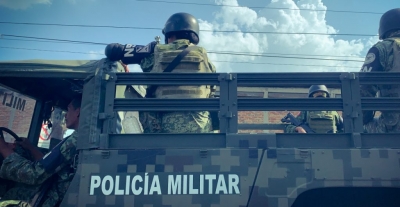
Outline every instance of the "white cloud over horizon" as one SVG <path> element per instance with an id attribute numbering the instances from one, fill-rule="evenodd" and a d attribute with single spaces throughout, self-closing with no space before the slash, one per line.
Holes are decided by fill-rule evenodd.
<path id="1" fill-rule="evenodd" d="M 373 43 L 378 41 L 377 37 L 366 38 L 362 39 L 357 38 L 346 40 L 330 35 L 285 34 L 245 33 L 242 31 L 292 33 L 322 33 L 339 34 L 338 30 L 328 24 L 325 18 L 327 8 L 321 0 L 300 0 L 296 3 L 292 0 L 274 0 L 266 7 L 282 7 L 296 9 L 313 9 L 311 10 L 277 10 L 263 9 L 256 11 L 247 7 L 222 7 L 215 13 L 212 21 L 199 20 L 201 30 L 228 31 L 237 31 L 228 33 L 201 31 L 200 36 L 200 45 L 205 47 L 209 52 L 209 57 L 217 67 L 217 72 L 322 72 L 359 71 L 362 65 L 363 57 L 363 52 L 371 47 Z M 270 58 L 266 57 L 229 55 L 210 53 L 214 51 L 232 51 L 236 52 L 271 55 L 276 57 Z M 239 5 L 237 0 L 215 0 L 217 5 Z M 275 56 L 288 56 L 287 54 L 292 54 L 296 56 L 309 59 L 281 58 Z M 317 59 L 327 59 L 356 60 L 361 62 L 326 60 L 315 60 Z M 305 66 L 294 66 L 297 65 L 323 65 L 319 67 Z M 251 62 L 254 64 L 230 63 L 229 62 Z M 272 65 L 253 63 L 272 63 Z"/>
<path id="2" fill-rule="evenodd" d="M 94 51 L 90 50 L 92 51 L 89 51 L 89 59 L 100 59 L 104 57 L 104 50 L 100 50 Z"/>
<path id="3" fill-rule="evenodd" d="M 39 4 L 51 5 L 53 0 L 0 0 L 0 7 L 5 7 L 10 9 L 19 10 L 25 10 L 31 7 L 32 5 Z M 68 2 L 72 4 L 77 4 L 78 2 L 78 0 L 65 0 Z M 90 1 L 94 2 L 96 0 L 90 0 Z"/>
<path id="4" fill-rule="evenodd" d="M 0 6 L 16 10 L 24 10 L 35 4 L 43 4 L 50 5 L 52 2 L 52 0 L 0 0 Z"/>
<path id="5" fill-rule="evenodd" d="M 218 5 L 234 5 L 242 7 L 220 6 L 214 13 L 204 10 L 210 18 L 199 20 L 201 30 L 210 30 L 200 32 L 200 43 L 209 53 L 209 57 L 216 66 L 218 72 L 326 72 L 359 71 L 362 65 L 366 51 L 378 41 L 378 37 L 354 37 L 335 35 L 309 35 L 300 33 L 321 33 L 340 34 L 339 29 L 330 25 L 326 18 L 326 10 L 328 9 L 323 0 L 272 0 L 264 5 L 265 9 L 254 9 L 239 5 L 238 0 L 213 0 Z M 0 6 L 15 9 L 23 10 L 36 5 L 46 5 L 57 6 L 52 4 L 53 0 L 0 0 Z M 92 59 L 102 58 L 104 51 L 95 51 L 98 49 L 85 49 L 91 53 L 85 57 Z M 73 0 L 66 0 L 67 3 L 80 5 L 78 4 L 83 1 Z M 268 9 L 267 7 L 290 8 L 294 10 L 282 9 Z M 137 66 L 130 66 L 132 71 L 139 71 Z M 234 32 L 220 32 L 222 31 L 236 31 Z M 298 9 L 311 9 L 309 10 L 296 10 Z M 298 33 L 296 34 L 284 34 L 286 33 Z M 353 33 L 364 33 L 356 31 Z M 38 8 L 33 8 L 31 12 Z M 95 40 L 100 42 L 103 40 Z"/>

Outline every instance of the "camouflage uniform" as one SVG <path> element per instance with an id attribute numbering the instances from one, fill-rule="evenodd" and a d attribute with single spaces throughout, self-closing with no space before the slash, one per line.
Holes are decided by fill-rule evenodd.
<path id="1" fill-rule="evenodd" d="M 391 34 L 390 37 L 374 45 L 369 51 L 362 67 L 361 72 L 400 72 L 400 30 Z M 363 111 L 364 123 L 365 131 L 371 133 L 381 133 L 400 132 L 400 124 L 399 119 L 400 115 L 400 111 L 382 111 L 380 118 L 374 118 L 374 111 Z M 379 91 L 380 97 L 400 97 L 400 85 L 362 85 L 360 89 L 361 96 L 366 97 L 375 97 Z"/>
<path id="2" fill-rule="evenodd" d="M 13 206 L 18 207 L 16 206 L 21 207 L 30 207 L 32 206 L 28 203 L 23 201 L 15 200 L 9 200 L 5 201 L 1 201 L 0 203 L 0 207 L 15 207 Z"/>
<path id="3" fill-rule="evenodd" d="M 318 133 L 329 133 L 333 131 L 335 131 L 335 133 L 342 133 L 343 131 L 343 123 L 342 119 L 339 114 L 335 111 L 332 111 L 330 112 L 334 119 L 334 123 L 329 124 L 328 122 L 325 127 L 323 123 L 322 126 L 322 128 L 331 128 L 333 129 L 329 130 L 318 131 L 319 126 L 317 126 L 309 125 L 311 129 Z M 310 112 L 308 111 L 301 111 L 299 115 L 295 118 L 300 122 L 302 123 L 306 123 L 309 121 L 306 121 L 310 118 L 305 116 L 309 116 Z M 285 130 L 286 133 L 297 133 L 295 129 L 297 127 L 293 125 L 288 125 Z M 317 114 L 323 114 L 321 113 L 317 113 L 320 111 L 312 111 Z"/>
<path id="4" fill-rule="evenodd" d="M 76 153 L 77 131 L 75 131 L 72 135 L 64 140 L 47 154 L 40 160 L 36 162 L 29 161 L 16 153 L 14 153 L 4 159 L 3 164 L 0 169 L 0 177 L 6 179 L 14 181 L 17 183 L 15 187 L 9 190 L 2 198 L 0 202 L 0 207 L 6 206 L 10 204 L 14 204 L 20 200 L 24 201 L 25 206 L 32 201 L 36 193 L 42 186 L 49 185 L 46 193 L 43 198 L 43 202 L 41 206 L 46 207 L 52 207 L 62 200 L 75 173 L 73 168 L 73 164 Z"/>
<path id="5" fill-rule="evenodd" d="M 142 124 L 144 129 L 144 133 L 206 133 L 212 131 L 212 125 L 209 111 L 190 111 L 186 112 L 140 112 L 140 120 Z M 154 51 L 157 51 L 161 46 L 163 50 L 178 50 L 186 47 L 190 45 L 189 40 L 180 39 L 166 45 L 157 45 Z M 141 67 L 144 72 L 159 72 L 154 70 L 156 52 L 145 58 L 141 62 Z M 203 55 L 206 62 L 213 73 L 217 72 L 216 71 L 215 66 L 208 60 L 205 49 L 201 47 L 197 47 L 196 51 Z"/>

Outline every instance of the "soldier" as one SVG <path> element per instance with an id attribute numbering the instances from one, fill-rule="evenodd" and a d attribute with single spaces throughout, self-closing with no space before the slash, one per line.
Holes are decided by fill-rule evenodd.
<path id="1" fill-rule="evenodd" d="M 366 56 L 365 61 L 360 72 L 400 72 L 400 8 L 396 8 L 388 11 L 381 16 L 379 28 L 379 37 L 382 41 L 375 44 L 368 52 Z M 374 111 L 363 111 L 363 119 L 365 131 L 371 133 L 381 133 L 400 132 L 400 125 L 399 121 L 400 111 L 383 111 L 379 118 L 374 119 L 375 113 Z M 362 85 L 360 89 L 361 96 L 366 97 L 376 97 L 379 91 L 379 97 L 400 97 L 400 85 Z"/>
<path id="2" fill-rule="evenodd" d="M 307 124 L 315 133 L 334 133 L 343 132 L 343 120 L 341 116 L 335 111 L 301 111 L 299 115 L 295 118 L 301 123 Z M 325 85 L 312 85 L 309 89 L 308 97 L 319 98 L 330 98 L 330 93 Z M 287 125 L 285 132 L 290 133 L 307 133 L 303 127 L 299 126 L 297 127 L 293 125 Z"/>
<path id="3" fill-rule="evenodd" d="M 106 56 L 112 60 L 117 60 L 121 59 L 125 64 L 130 64 L 134 63 L 139 64 L 144 72 L 159 73 L 165 72 L 184 73 L 215 73 L 216 70 L 214 66 L 209 60 L 205 49 L 196 45 L 199 43 L 199 26 L 195 17 L 186 13 L 175 13 L 167 21 L 162 31 L 165 38 L 165 44 L 151 43 L 146 46 L 110 44 L 106 49 Z M 140 112 L 140 119 L 144 129 L 144 133 L 207 133 L 213 130 L 210 112 L 206 111 L 186 111 L 184 112 Z M 215 90 L 215 86 L 203 85 L 201 86 L 150 86 L 147 91 L 146 97 L 167 98 L 208 98 L 212 97 Z"/>
<path id="4" fill-rule="evenodd" d="M 9 180 L 16 182 L 16 187 L 10 189 L 0 200 L 0 207 L 11 205 L 26 206 L 31 206 L 36 202 L 36 198 L 44 198 L 40 201 L 39 206 L 47 207 L 51 207 L 59 205 L 63 198 L 75 173 L 74 166 L 74 161 L 76 154 L 77 131 L 79 124 L 79 118 L 81 101 L 82 97 L 78 95 L 70 102 L 65 118 L 67 128 L 75 130 L 71 136 L 67 137 L 42 158 L 35 162 L 27 159 L 21 156 L 15 152 L 5 143 L 3 138 L 0 138 L 0 152 L 4 159 L 3 163 L 0 169 L 0 177 Z"/>

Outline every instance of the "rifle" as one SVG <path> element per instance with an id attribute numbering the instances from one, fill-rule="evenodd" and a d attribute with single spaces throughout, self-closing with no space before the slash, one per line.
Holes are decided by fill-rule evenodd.
<path id="1" fill-rule="evenodd" d="M 289 112 L 286 116 L 281 119 L 281 122 L 285 123 L 289 123 L 297 127 L 301 127 L 308 133 L 315 133 L 307 124 L 307 123 L 300 122 L 299 120 L 295 118 L 291 112 Z"/>

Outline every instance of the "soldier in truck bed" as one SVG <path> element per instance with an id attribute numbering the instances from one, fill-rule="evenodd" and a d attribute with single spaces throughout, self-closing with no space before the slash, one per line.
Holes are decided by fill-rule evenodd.
<path id="1" fill-rule="evenodd" d="M 379 37 L 382 41 L 375 44 L 368 52 L 366 56 L 365 61 L 360 72 L 400 72 L 400 8 L 396 8 L 388 11 L 381 16 L 379 30 Z M 365 131 L 369 133 L 381 133 L 400 132 L 400 111 L 382 111 L 379 118 L 374 118 L 375 111 L 363 111 L 363 118 Z M 400 85 L 362 85 L 360 89 L 361 96 L 366 97 L 374 97 L 379 93 L 379 97 L 400 97 Z"/>
<path id="2" fill-rule="evenodd" d="M 307 123 L 310 128 L 316 133 L 334 133 L 343 132 L 343 120 L 341 116 L 335 111 L 301 111 L 299 115 L 295 118 L 301 123 Z M 325 85 L 312 85 L 309 89 L 308 97 L 317 98 L 330 98 L 330 93 Z M 300 126 L 288 125 L 285 130 L 285 132 L 290 133 L 306 133 L 305 129 Z"/>
<path id="3" fill-rule="evenodd" d="M 165 39 L 165 44 L 157 44 L 157 42 L 152 42 L 146 46 L 132 45 L 109 44 L 106 48 L 105 53 L 108 58 L 113 61 L 120 60 L 126 64 L 140 64 L 143 72 L 158 73 L 166 72 L 187 73 L 215 73 L 216 69 L 210 61 L 204 48 L 197 46 L 199 42 L 199 26 L 195 17 L 186 13 L 176 13 L 171 16 L 165 24 L 163 31 Z M 210 112 L 206 111 L 184 111 L 182 112 L 140 112 L 140 120 L 143 126 L 144 133 L 206 133 L 214 131 Z M 215 86 L 206 85 L 196 86 L 155 86 L 153 85 L 148 88 L 146 97 L 165 98 L 210 98 L 214 96 Z M 179 56 L 183 57 L 180 62 L 174 63 L 175 58 Z"/>

